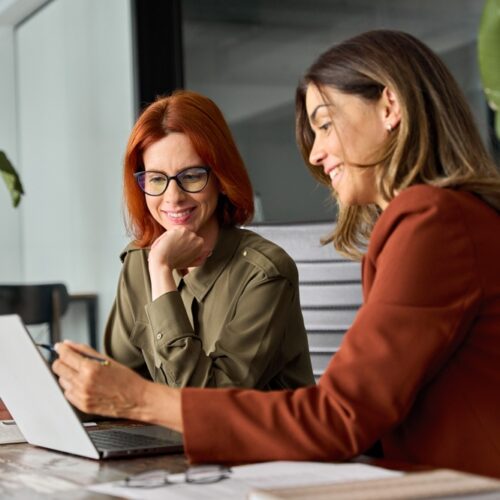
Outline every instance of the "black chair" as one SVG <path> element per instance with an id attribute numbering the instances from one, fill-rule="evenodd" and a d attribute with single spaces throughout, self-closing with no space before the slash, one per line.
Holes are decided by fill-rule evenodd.
<path id="1" fill-rule="evenodd" d="M 307 332 L 314 376 L 317 380 L 324 371 L 332 356 L 339 348 L 345 331 L 349 328 L 362 302 L 361 277 L 361 263 L 348 260 L 336 252 L 331 244 L 322 247 L 319 240 L 332 232 L 333 224 L 328 222 L 303 223 L 266 223 L 252 224 L 246 227 L 281 246 L 294 260 L 298 269 L 301 307 Z"/>
<path id="2" fill-rule="evenodd" d="M 52 284 L 16 285 L 5 285 L 0 284 L 0 314 L 18 314 L 26 325 L 31 325 L 48 324 L 49 330 L 49 339 L 52 344 L 61 341 L 61 327 L 60 320 L 62 315 L 66 312 L 69 302 L 69 297 L 67 289 L 65 285 L 60 283 L 50 283 Z"/>

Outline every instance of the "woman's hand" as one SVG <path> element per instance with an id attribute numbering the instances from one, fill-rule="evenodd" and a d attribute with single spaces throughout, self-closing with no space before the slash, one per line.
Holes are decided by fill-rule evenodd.
<path id="1" fill-rule="evenodd" d="M 167 426 L 182 433 L 181 400 L 179 390 L 145 380 L 129 368 L 113 360 L 104 357 L 99 353 L 88 346 L 66 340 L 62 343 L 55 344 L 59 356 L 52 366 L 53 371 L 59 376 L 59 383 L 63 389 L 66 397 L 72 404 L 84 412 L 119 418 L 124 418 L 142 421 Z M 105 364 L 85 357 L 84 354 L 107 360 Z"/>
<path id="2" fill-rule="evenodd" d="M 155 269 L 166 268 L 170 270 L 176 269 L 180 270 L 199 265 L 205 260 L 209 252 L 204 249 L 204 240 L 193 232 L 182 227 L 166 231 L 154 241 L 149 256 L 149 269 Z"/>
<path id="3" fill-rule="evenodd" d="M 210 250 L 206 249 L 204 240 L 193 232 L 182 227 L 166 231 L 154 241 L 150 251 L 148 261 L 152 290 L 152 299 L 154 300 L 165 293 L 175 291 L 176 287 L 172 272 L 173 269 L 182 270 L 201 265 L 210 254 Z"/>
<path id="4" fill-rule="evenodd" d="M 59 377 L 59 382 L 67 398 L 71 403 L 84 412 L 122 418 L 137 418 L 137 409 L 143 405 L 143 400 L 146 389 L 147 381 L 128 368 L 112 360 L 108 360 L 106 365 L 94 360 L 84 357 L 80 353 L 102 358 L 102 355 L 87 346 L 66 341 L 55 346 L 60 357 L 53 363 L 53 370 Z"/>

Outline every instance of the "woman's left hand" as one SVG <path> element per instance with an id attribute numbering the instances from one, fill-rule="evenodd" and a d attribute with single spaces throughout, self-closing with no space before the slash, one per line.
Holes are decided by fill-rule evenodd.
<path id="1" fill-rule="evenodd" d="M 65 395 L 70 402 L 82 411 L 89 413 L 121 418 L 139 419 L 139 414 L 148 382 L 130 369 L 112 360 L 106 359 L 106 364 L 84 357 L 88 355 L 103 359 L 103 356 L 88 346 L 67 341 L 56 345 L 56 349 L 59 355 L 52 368 L 59 377 L 59 383 L 63 389 Z"/>

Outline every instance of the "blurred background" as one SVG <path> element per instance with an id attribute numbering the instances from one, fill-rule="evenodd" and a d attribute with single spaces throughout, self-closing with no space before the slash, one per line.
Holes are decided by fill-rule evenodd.
<path id="1" fill-rule="evenodd" d="M 415 34 L 443 57 L 468 98 L 485 142 L 488 138 L 488 113 L 478 74 L 476 45 L 483 0 L 173 0 L 0 0 L 0 145 L 20 173 L 26 193 L 18 209 L 11 206 L 7 190 L 0 182 L 0 283 L 64 282 L 72 293 L 92 293 L 98 298 L 98 330 L 101 335 L 113 299 L 120 269 L 119 254 L 129 240 L 123 224 L 121 165 L 128 135 L 140 110 L 157 96 L 181 87 L 201 92 L 215 100 L 225 114 L 250 173 L 259 206 L 257 221 L 332 221 L 336 211 L 325 189 L 314 184 L 301 160 L 294 139 L 294 91 L 300 77 L 317 55 L 334 43 L 363 31 L 378 28 L 400 29 Z M 73 302 L 63 318 L 63 337 L 87 341 L 85 304 Z"/>

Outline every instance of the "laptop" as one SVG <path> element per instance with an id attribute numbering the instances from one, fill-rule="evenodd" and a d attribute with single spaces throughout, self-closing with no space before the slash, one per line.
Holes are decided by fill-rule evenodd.
<path id="1" fill-rule="evenodd" d="M 181 453 L 183 449 L 182 435 L 165 427 L 145 424 L 132 427 L 115 426 L 101 430 L 88 430 L 79 419 L 75 410 L 66 399 L 49 365 L 36 346 L 21 319 L 18 315 L 0 315 L 0 398 L 4 401 L 12 416 L 28 443 L 49 449 L 98 460 L 110 458 L 166 453 Z"/>

